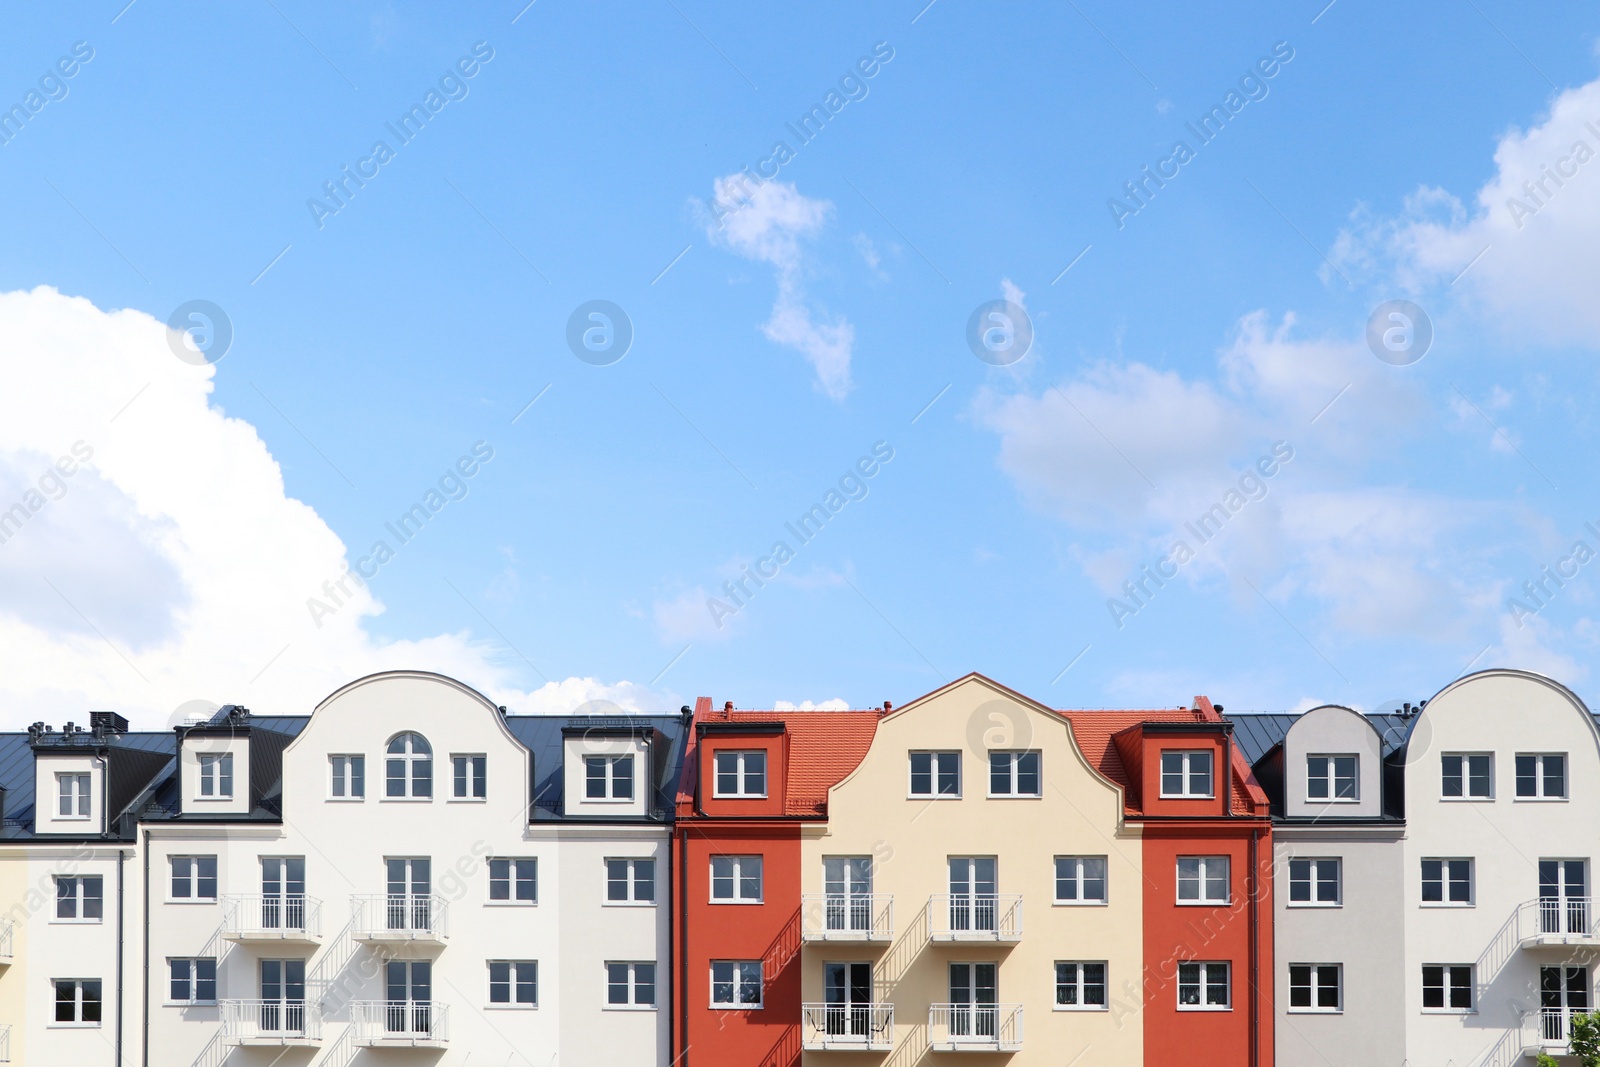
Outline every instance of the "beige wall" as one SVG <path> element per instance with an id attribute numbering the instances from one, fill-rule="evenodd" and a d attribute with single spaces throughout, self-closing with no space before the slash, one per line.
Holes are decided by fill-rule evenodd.
<path id="1" fill-rule="evenodd" d="M 803 892 L 815 895 L 823 890 L 823 857 L 833 855 L 875 855 L 873 893 L 894 896 L 895 938 L 888 946 L 807 944 L 803 950 L 803 1000 L 823 1001 L 823 961 L 873 959 L 876 999 L 895 1003 L 896 1050 L 873 1060 L 899 1067 L 944 1059 L 927 1051 L 928 1004 L 948 1000 L 948 963 L 966 960 L 999 962 L 998 1001 L 1025 1005 L 1023 1050 L 1006 1058 L 1013 1067 L 1071 1063 L 1087 1048 L 1096 1064 L 1142 1064 L 1142 1017 L 1138 1009 L 1142 954 L 1141 846 L 1136 833 L 1123 826 L 1121 792 L 1084 763 L 1065 721 L 975 676 L 908 705 L 885 718 L 862 765 L 830 792 L 828 824 L 808 832 L 802 843 Z M 1013 945 L 936 944 L 927 939 L 928 896 L 948 892 L 948 856 L 996 856 L 998 893 L 1023 895 L 1023 936 Z M 1054 961 L 1059 960 L 1107 961 L 1111 1008 L 1101 1012 L 1054 1011 Z M 1054 906 L 1054 855 L 1108 856 L 1108 906 Z M 959 800 L 908 800 L 908 751 L 916 749 L 961 750 L 963 795 Z M 1043 797 L 1032 799 L 989 799 L 987 749 L 1039 749 Z M 852 1053 L 807 1052 L 807 1065 L 846 1062 Z"/>

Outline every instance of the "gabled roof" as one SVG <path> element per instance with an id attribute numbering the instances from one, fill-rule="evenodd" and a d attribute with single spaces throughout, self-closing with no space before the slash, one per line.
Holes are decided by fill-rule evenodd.
<path id="1" fill-rule="evenodd" d="M 165 766 L 173 762 L 176 749 L 175 735 L 170 731 L 115 734 L 106 738 L 105 745 L 111 777 L 111 833 L 115 838 L 121 833 L 120 818 L 125 807 L 165 773 Z M 0 824 L 0 841 L 59 840 L 71 835 L 50 834 L 37 838 L 34 832 L 35 810 L 35 766 L 34 749 L 27 732 L 0 733 L 0 788 L 3 792 L 4 809 Z M 42 745 L 41 751 L 70 753 L 75 750 L 88 754 L 97 750 L 88 733 L 75 735 L 74 745 Z M 85 836 L 99 838 L 97 826 L 94 832 Z"/>
<path id="2" fill-rule="evenodd" d="M 1135 735 L 1140 728 L 1152 724 L 1196 725 L 1223 721 L 1217 713 L 1204 710 L 1210 708 L 1209 702 L 1200 697 L 1193 708 L 1134 710 L 1058 710 L 1057 714 L 1071 722 L 1074 739 L 1090 764 L 1123 789 L 1127 817 L 1139 817 L 1144 815 L 1138 785 L 1134 781 L 1138 748 Z M 1249 767 L 1235 751 L 1230 782 L 1230 808 L 1238 815 L 1265 814 L 1267 796 L 1251 778 Z M 1123 743 L 1119 745 L 1117 735 L 1122 735 Z"/>
<path id="3" fill-rule="evenodd" d="M 671 821 L 674 794 L 686 731 L 682 717 L 677 715 L 633 715 L 617 717 L 526 715 L 507 715 L 504 721 L 511 732 L 532 754 L 534 803 L 530 822 L 563 821 L 564 771 L 564 733 L 572 729 L 648 733 L 661 740 L 654 754 L 654 765 L 651 769 L 652 792 L 647 815 L 636 819 L 616 818 L 605 821 Z"/>

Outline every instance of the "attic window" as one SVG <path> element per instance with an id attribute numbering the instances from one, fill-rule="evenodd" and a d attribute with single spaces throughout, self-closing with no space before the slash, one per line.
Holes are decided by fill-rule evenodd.
<path id="1" fill-rule="evenodd" d="M 58 819 L 88 819 L 90 815 L 90 788 L 91 776 L 86 773 L 60 773 L 56 775 L 58 790 Z"/>
<path id="2" fill-rule="evenodd" d="M 1164 798 L 1210 798 L 1215 796 L 1213 778 L 1213 763 L 1214 753 L 1210 750 L 1183 751 L 1169 750 L 1161 752 L 1161 780 L 1160 795 Z"/>
<path id="3" fill-rule="evenodd" d="M 198 754 L 200 782 L 199 797 L 211 799 L 229 799 L 233 797 L 233 753 L 207 754 Z"/>

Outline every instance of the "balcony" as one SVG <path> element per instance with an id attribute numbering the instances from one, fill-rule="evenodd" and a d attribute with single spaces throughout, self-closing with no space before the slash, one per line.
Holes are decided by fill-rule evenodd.
<path id="1" fill-rule="evenodd" d="M 802 1005 L 802 1049 L 809 1051 L 891 1051 L 894 1041 L 893 1004 L 836 1004 L 808 1003 Z"/>
<path id="2" fill-rule="evenodd" d="M 224 939 L 237 942 L 296 942 L 312 944 L 321 942 L 321 900 L 301 894 L 283 895 L 224 895 Z"/>
<path id="3" fill-rule="evenodd" d="M 1012 943 L 1020 941 L 1022 930 L 1022 897 L 1018 895 L 979 895 L 937 895 L 930 897 L 927 914 L 930 940 L 941 942 L 986 942 Z"/>
<path id="4" fill-rule="evenodd" d="M 1535 899 L 1519 905 L 1516 919 L 1520 945 L 1525 949 L 1548 946 L 1600 948 L 1600 928 L 1596 922 L 1596 912 L 1591 899 L 1586 897 Z"/>
<path id="5" fill-rule="evenodd" d="M 935 1052 L 1013 1052 L 1021 1050 L 1023 1041 L 1023 1009 L 1021 1004 L 966 1004 L 936 1003 L 929 1007 L 928 1035 L 931 1050 Z"/>
<path id="6" fill-rule="evenodd" d="M 444 1048 L 448 1041 L 448 1005 L 429 1001 L 371 1001 L 352 1003 L 355 1045 L 363 1047 L 415 1047 Z"/>
<path id="7" fill-rule="evenodd" d="M 1535 1058 L 1542 1053 L 1553 1056 L 1571 1055 L 1570 1038 L 1570 1023 L 1574 1015 L 1583 1013 L 1584 1009 L 1562 1008 L 1543 1008 L 1524 1012 L 1522 1016 L 1522 1055 Z"/>
<path id="8" fill-rule="evenodd" d="M 355 940 L 370 943 L 416 942 L 442 943 L 447 937 L 448 904 L 442 897 L 425 895 L 391 895 L 375 894 L 352 896 L 352 929 Z"/>
<path id="9" fill-rule="evenodd" d="M 0 922 L 0 965 L 7 965 L 14 961 L 14 921 L 8 919 Z"/>
<path id="10" fill-rule="evenodd" d="M 11 1063 L 10 1044 L 11 1027 L 10 1024 L 0 1024 L 0 1063 Z"/>
<path id="11" fill-rule="evenodd" d="M 317 1004 L 299 1000 L 220 1000 L 223 1044 L 233 1046 L 317 1046 L 322 1040 L 320 1011 Z"/>
<path id="12" fill-rule="evenodd" d="M 802 936 L 804 941 L 825 942 L 891 942 L 894 934 L 893 899 L 890 895 L 874 896 L 834 894 L 807 894 L 802 897 Z"/>

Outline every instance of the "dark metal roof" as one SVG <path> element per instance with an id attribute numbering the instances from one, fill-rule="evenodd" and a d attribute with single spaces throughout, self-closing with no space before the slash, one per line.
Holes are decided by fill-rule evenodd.
<path id="1" fill-rule="evenodd" d="M 529 819 L 536 822 L 562 821 L 567 818 L 563 810 L 564 774 L 563 770 L 564 736 L 573 731 L 593 728 L 602 734 L 613 735 L 625 730 L 657 738 L 651 773 L 652 796 L 648 816 L 623 821 L 671 821 L 674 813 L 673 801 L 683 757 L 685 734 L 683 718 L 676 715 L 647 715 L 595 718 L 528 715 L 506 717 L 505 722 L 513 734 L 532 753 L 534 806 Z M 572 821 L 594 821 L 590 819 L 576 819 Z"/>
<path id="2" fill-rule="evenodd" d="M 138 795 L 150 781 L 159 778 L 174 761 L 177 740 L 172 732 L 135 732 L 108 737 L 105 744 L 113 780 L 112 804 L 115 809 Z M 34 749 L 26 732 L 0 733 L 0 789 L 4 790 L 5 809 L 0 820 L 0 841 L 34 840 L 35 774 Z M 81 752 L 90 753 L 97 751 L 90 734 L 74 735 L 84 739 L 71 745 L 49 743 L 40 746 L 41 751 Z M 113 809 L 112 833 L 115 837 L 119 831 L 116 819 L 122 812 Z M 51 834 L 48 840 L 61 840 L 63 835 Z"/>
<path id="3" fill-rule="evenodd" d="M 1225 718 L 1234 723 L 1234 735 L 1245 758 L 1253 766 L 1274 747 L 1282 742 L 1288 730 L 1304 713 L 1243 712 L 1226 714 Z M 1382 738 L 1382 754 L 1386 757 L 1404 744 L 1417 715 L 1407 716 L 1395 714 L 1367 714 L 1366 717 Z"/>

